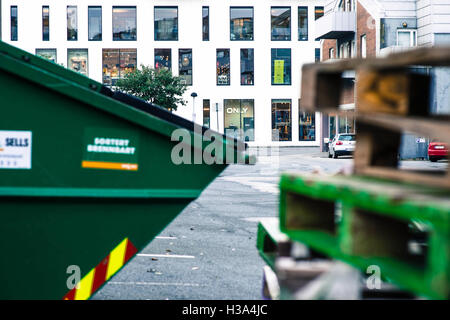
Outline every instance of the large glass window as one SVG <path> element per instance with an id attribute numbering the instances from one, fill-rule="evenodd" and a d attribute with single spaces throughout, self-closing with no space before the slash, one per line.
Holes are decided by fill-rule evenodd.
<path id="1" fill-rule="evenodd" d="M 11 41 L 17 41 L 18 39 L 18 11 L 17 6 L 11 6 L 10 9 L 10 37 Z"/>
<path id="2" fill-rule="evenodd" d="M 209 6 L 203 6 L 202 9 L 202 40 L 205 41 L 209 41 Z"/>
<path id="3" fill-rule="evenodd" d="M 55 63 L 57 63 L 57 53 L 56 49 L 36 49 L 36 55 L 40 57 L 44 58 L 51 61 Z"/>
<path id="4" fill-rule="evenodd" d="M 165 69 L 171 70 L 171 49 L 155 49 L 155 61 L 154 65 L 156 70 L 163 68 L 167 68 Z"/>
<path id="5" fill-rule="evenodd" d="M 329 137 L 330 141 L 333 140 L 337 132 L 336 123 L 336 115 L 332 114 L 334 115 L 329 115 Z"/>
<path id="6" fill-rule="evenodd" d="M 127 7 L 117 6 L 112 9 L 113 41 L 132 41 L 137 39 L 136 9 L 136 7 Z"/>
<path id="7" fill-rule="evenodd" d="M 271 40 L 284 40 L 288 41 L 291 40 L 291 7 L 271 7 Z"/>
<path id="8" fill-rule="evenodd" d="M 209 128 L 210 128 L 210 100 L 208 99 L 204 99 L 203 102 L 203 126 Z"/>
<path id="9" fill-rule="evenodd" d="M 217 49 L 216 71 L 217 80 L 217 85 L 230 85 L 230 49 Z"/>
<path id="10" fill-rule="evenodd" d="M 103 49 L 103 83 L 110 86 L 114 86 L 119 78 L 123 78 L 127 73 L 135 70 L 137 63 L 137 49 Z"/>
<path id="11" fill-rule="evenodd" d="M 291 128 L 291 99 L 272 99 L 272 141 L 292 141 Z"/>
<path id="12" fill-rule="evenodd" d="M 417 31 L 415 30 L 398 30 L 397 33 L 397 46 L 406 47 L 412 47 L 416 46 L 416 39 Z"/>
<path id="13" fill-rule="evenodd" d="M 68 49 L 67 54 L 67 65 L 68 69 L 78 72 L 86 76 L 88 76 L 88 49 Z"/>
<path id="14" fill-rule="evenodd" d="M 76 41 L 78 37 L 77 16 L 77 6 L 67 6 L 67 40 L 70 41 Z"/>
<path id="15" fill-rule="evenodd" d="M 182 79 L 185 84 L 188 85 L 192 85 L 193 83 L 192 62 L 192 49 L 179 49 L 179 75 Z"/>
<path id="16" fill-rule="evenodd" d="M 309 113 L 300 111 L 299 114 L 299 141 L 315 141 L 315 113 Z"/>
<path id="17" fill-rule="evenodd" d="M 174 41 L 178 40 L 178 7 L 154 7 L 154 40 L 161 40 Z"/>
<path id="18" fill-rule="evenodd" d="M 291 49 L 284 48 L 282 49 L 276 49 L 272 48 L 271 51 L 271 81 L 272 85 L 291 85 Z"/>
<path id="19" fill-rule="evenodd" d="M 301 41 L 307 41 L 308 39 L 308 7 L 302 6 L 298 8 L 298 40 Z"/>
<path id="20" fill-rule="evenodd" d="M 238 138 L 245 141 L 254 141 L 254 99 L 224 99 L 224 122 L 225 134 L 231 137 Z"/>
<path id="21" fill-rule="evenodd" d="M 93 41 L 101 41 L 102 39 L 102 7 L 100 6 L 89 6 L 88 9 L 88 40 Z"/>
<path id="22" fill-rule="evenodd" d="M 240 52 L 241 77 L 241 85 L 254 85 L 254 49 L 241 49 Z"/>
<path id="23" fill-rule="evenodd" d="M 49 29 L 49 6 L 43 6 L 42 9 L 42 28 L 43 26 L 42 33 L 43 41 L 49 41 L 50 30 Z"/>
<path id="24" fill-rule="evenodd" d="M 322 6 L 316 6 L 315 9 L 315 20 L 316 20 L 323 16 L 324 14 L 324 7 Z"/>
<path id="25" fill-rule="evenodd" d="M 230 40 L 253 40 L 253 7 L 230 7 Z"/>

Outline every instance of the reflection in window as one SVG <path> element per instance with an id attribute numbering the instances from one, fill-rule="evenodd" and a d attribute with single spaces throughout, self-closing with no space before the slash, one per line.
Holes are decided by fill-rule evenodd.
<path id="1" fill-rule="evenodd" d="M 57 62 L 57 56 L 56 49 L 36 49 L 36 55 L 40 57 L 44 58 L 55 63 Z"/>
<path id="2" fill-rule="evenodd" d="M 217 85 L 230 85 L 230 50 L 228 49 L 217 49 L 216 71 L 217 81 Z"/>
<path id="3" fill-rule="evenodd" d="M 336 116 L 334 115 L 330 115 L 329 118 L 329 137 L 330 141 L 335 138 L 336 132 Z"/>
<path id="4" fill-rule="evenodd" d="M 291 40 L 291 11 L 290 7 L 271 7 L 271 40 L 287 40 L 287 41 Z"/>
<path id="5" fill-rule="evenodd" d="M 230 7 L 230 40 L 253 40 L 253 8 L 249 7 Z"/>
<path id="6" fill-rule="evenodd" d="M 321 54 L 320 48 L 315 48 L 315 62 L 320 62 L 320 58 Z"/>
<path id="7" fill-rule="evenodd" d="M 204 99 L 203 102 L 203 126 L 209 128 L 210 128 L 210 100 L 208 99 Z"/>
<path id="8" fill-rule="evenodd" d="M 254 85 L 254 49 L 241 49 L 240 52 L 241 75 L 241 85 Z"/>
<path id="9" fill-rule="evenodd" d="M 136 14 L 136 7 L 113 7 L 112 15 L 113 33 L 113 41 L 132 41 L 137 39 Z"/>
<path id="10" fill-rule="evenodd" d="M 205 41 L 209 41 L 209 6 L 203 6 L 202 9 L 202 40 Z"/>
<path id="11" fill-rule="evenodd" d="M 307 7 L 301 6 L 303 7 L 298 7 L 298 40 L 301 41 L 307 41 L 308 39 L 308 7 Z"/>
<path id="12" fill-rule="evenodd" d="M 11 25 L 10 33 L 11 41 L 17 41 L 18 39 L 18 11 L 17 6 L 11 6 L 10 9 L 10 27 Z"/>
<path id="13" fill-rule="evenodd" d="M 174 41 L 178 40 L 178 7 L 154 7 L 154 36 L 155 40 L 170 40 Z"/>
<path id="14" fill-rule="evenodd" d="M 254 99 L 224 99 L 224 131 L 226 135 L 235 138 L 245 141 L 254 141 Z"/>
<path id="15" fill-rule="evenodd" d="M 315 141 L 315 113 L 311 113 L 303 112 L 299 111 L 299 141 Z"/>
<path id="16" fill-rule="evenodd" d="M 42 24 L 43 28 L 42 31 L 43 41 L 49 41 L 49 6 L 43 6 L 42 9 Z"/>
<path id="17" fill-rule="evenodd" d="M 88 7 L 88 40 L 93 41 L 101 41 L 102 39 L 102 7 L 98 6 L 92 6 Z"/>
<path id="18" fill-rule="evenodd" d="M 272 48 L 271 51 L 271 81 L 272 85 L 291 85 L 291 49 L 285 49 L 287 48 L 280 49 L 276 49 Z"/>
<path id="19" fill-rule="evenodd" d="M 88 50 L 86 49 L 68 49 L 67 54 L 67 65 L 68 69 L 78 72 L 86 76 L 88 76 Z"/>
<path id="20" fill-rule="evenodd" d="M 316 20 L 323 16 L 324 14 L 324 7 L 322 6 L 316 6 L 315 9 L 315 20 Z"/>
<path id="21" fill-rule="evenodd" d="M 77 6 L 67 6 L 67 40 L 70 41 L 76 41 L 77 39 L 77 32 L 78 34 L 77 25 Z"/>
<path id="22" fill-rule="evenodd" d="M 342 116 L 338 116 L 338 133 L 353 133 L 355 132 L 354 127 L 355 129 L 355 118 L 350 115 L 340 115 Z"/>
<path id="23" fill-rule="evenodd" d="M 292 141 L 291 130 L 291 99 L 272 99 L 272 141 Z"/>
<path id="24" fill-rule="evenodd" d="M 192 85 L 193 81 L 192 76 L 192 49 L 179 49 L 179 77 L 181 77 L 183 83 L 187 85 Z"/>
<path id="25" fill-rule="evenodd" d="M 156 70 L 163 68 L 165 68 L 169 70 L 171 70 L 171 49 L 155 49 L 155 61 L 154 65 Z"/>
<path id="26" fill-rule="evenodd" d="M 103 49 L 103 83 L 110 86 L 115 86 L 118 79 L 124 77 L 126 73 L 134 71 L 136 69 L 137 61 L 137 49 Z"/>

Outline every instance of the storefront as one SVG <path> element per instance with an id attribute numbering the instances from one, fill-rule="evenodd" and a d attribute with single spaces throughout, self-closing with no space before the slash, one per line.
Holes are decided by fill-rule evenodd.
<path id="1" fill-rule="evenodd" d="M 55 63 L 57 63 L 57 53 L 56 49 L 36 49 L 36 55 L 43 58 L 47 59 Z"/>
<path id="2" fill-rule="evenodd" d="M 136 69 L 137 61 L 137 49 L 103 49 L 103 83 L 107 85 L 114 86 L 119 78 L 123 78 L 125 74 L 132 71 Z"/>
<path id="3" fill-rule="evenodd" d="M 231 137 L 238 138 L 245 141 L 254 141 L 254 99 L 224 99 L 224 130 L 225 134 Z"/>
<path id="4" fill-rule="evenodd" d="M 272 99 L 272 141 L 292 141 L 292 119 L 291 115 L 292 103 L 291 99 Z"/>
<path id="5" fill-rule="evenodd" d="M 68 69 L 78 72 L 86 76 L 88 76 L 88 49 L 68 49 L 67 54 L 67 65 Z"/>

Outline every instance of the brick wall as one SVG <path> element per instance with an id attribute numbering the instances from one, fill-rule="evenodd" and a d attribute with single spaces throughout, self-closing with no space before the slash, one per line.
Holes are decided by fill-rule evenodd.
<path id="1" fill-rule="evenodd" d="M 376 56 L 376 32 L 375 21 L 373 18 L 358 1 L 357 6 L 357 30 L 356 35 L 357 55 L 361 57 L 361 36 L 365 34 L 366 36 L 366 47 L 367 57 Z"/>
<path id="2" fill-rule="evenodd" d="M 329 50 L 330 48 L 334 48 L 334 55 L 336 55 L 332 58 L 336 58 L 337 56 L 337 41 L 334 39 L 326 39 L 323 41 L 322 50 L 322 61 L 325 61 L 329 59 Z"/>

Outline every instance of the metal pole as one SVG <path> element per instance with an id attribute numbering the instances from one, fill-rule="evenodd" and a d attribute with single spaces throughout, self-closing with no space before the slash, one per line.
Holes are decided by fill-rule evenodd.
<path id="1" fill-rule="evenodd" d="M 191 96 L 193 99 L 193 107 L 192 120 L 194 123 L 196 118 L 195 109 L 195 97 L 197 97 L 197 93 L 196 92 L 192 92 L 191 95 Z"/>
<path id="2" fill-rule="evenodd" d="M 219 133 L 219 109 L 217 101 L 216 104 L 216 109 L 217 125 L 217 130 Z"/>

